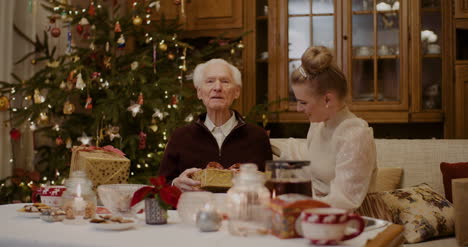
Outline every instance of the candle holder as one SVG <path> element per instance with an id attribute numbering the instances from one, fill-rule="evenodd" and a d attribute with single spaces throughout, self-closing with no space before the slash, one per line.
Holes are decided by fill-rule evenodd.
<path id="1" fill-rule="evenodd" d="M 89 218 L 90 219 L 95 216 L 96 208 L 96 195 L 92 189 L 92 184 L 83 171 L 75 171 L 66 183 L 67 189 L 63 195 L 63 203 L 62 207 L 66 214 L 63 222 L 67 224 L 83 224 L 87 223 Z"/>

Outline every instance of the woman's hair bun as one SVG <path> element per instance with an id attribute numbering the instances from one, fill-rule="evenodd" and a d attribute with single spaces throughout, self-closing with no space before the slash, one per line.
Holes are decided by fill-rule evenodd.
<path id="1" fill-rule="evenodd" d="M 331 53 L 329 49 L 323 46 L 312 46 L 307 49 L 302 56 L 301 60 L 303 69 L 309 74 L 315 76 L 327 69 L 331 64 L 333 59 L 333 55 Z"/>

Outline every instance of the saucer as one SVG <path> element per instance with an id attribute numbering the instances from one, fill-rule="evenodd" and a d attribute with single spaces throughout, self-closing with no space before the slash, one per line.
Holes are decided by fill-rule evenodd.
<path id="1" fill-rule="evenodd" d="M 98 230 L 113 231 L 118 231 L 131 229 L 137 225 L 137 222 L 132 222 L 130 223 L 92 223 L 94 229 Z"/>

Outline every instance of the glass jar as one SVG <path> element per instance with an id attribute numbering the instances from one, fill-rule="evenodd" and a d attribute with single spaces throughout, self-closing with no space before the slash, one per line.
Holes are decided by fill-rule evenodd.
<path id="1" fill-rule="evenodd" d="M 90 219 L 94 217 L 96 212 L 96 206 L 97 200 L 95 192 L 92 189 L 92 183 L 87 177 L 85 171 L 74 171 L 66 182 L 65 184 L 67 189 L 62 196 L 62 208 L 66 213 L 64 223 L 74 224 L 78 224 L 87 223 L 86 219 Z"/>
<path id="2" fill-rule="evenodd" d="M 257 170 L 257 166 L 254 164 L 243 164 L 240 168 L 240 172 L 233 178 L 233 187 L 227 192 L 228 206 L 228 217 L 229 215 L 228 228 L 229 232 L 234 235 L 244 236 L 269 233 L 270 211 L 268 210 L 268 206 L 270 199 L 270 192 L 264 185 L 265 179 L 263 174 Z"/>
<path id="3" fill-rule="evenodd" d="M 292 193 L 301 194 L 312 197 L 312 186 L 310 174 L 307 170 L 307 168 L 310 164 L 310 161 L 303 161 L 281 160 L 275 160 L 273 161 L 267 161 L 266 163 L 265 172 L 267 181 L 266 182 L 266 186 L 272 194 L 272 198 L 284 194 Z"/>

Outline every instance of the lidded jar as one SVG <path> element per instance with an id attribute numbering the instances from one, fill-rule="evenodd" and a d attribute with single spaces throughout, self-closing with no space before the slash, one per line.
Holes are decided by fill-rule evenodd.
<path id="1" fill-rule="evenodd" d="M 245 236 L 259 234 L 265 234 L 268 232 L 270 223 L 270 211 L 268 210 L 268 206 L 270 199 L 270 191 L 264 186 L 265 180 L 264 175 L 257 170 L 257 166 L 254 164 L 244 164 L 240 166 L 240 172 L 233 178 L 233 185 L 227 193 L 229 222 L 228 223 L 228 229 L 231 234 L 236 235 Z"/>
<path id="2" fill-rule="evenodd" d="M 79 224 L 85 219 L 90 219 L 95 216 L 97 199 L 96 194 L 92 189 L 92 183 L 87 177 L 85 171 L 74 171 L 66 182 L 65 184 L 67 189 L 62 196 L 62 208 L 66 213 L 64 223 Z"/>

